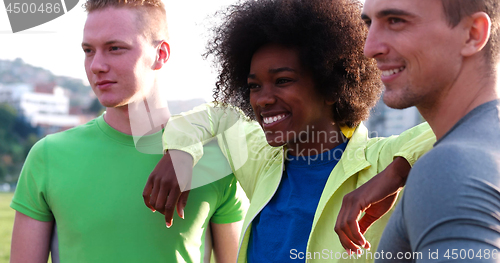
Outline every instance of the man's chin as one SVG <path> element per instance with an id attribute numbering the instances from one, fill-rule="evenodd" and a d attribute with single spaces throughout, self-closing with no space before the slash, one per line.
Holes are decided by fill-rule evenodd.
<path id="1" fill-rule="evenodd" d="M 128 104 L 124 103 L 125 102 L 108 101 L 103 101 L 102 100 L 101 105 L 107 108 L 128 108 Z"/>
<path id="2" fill-rule="evenodd" d="M 388 107 L 395 109 L 405 109 L 413 106 L 415 106 L 410 103 L 403 100 L 399 97 L 395 96 L 387 96 L 387 94 L 384 94 L 383 101 Z"/>

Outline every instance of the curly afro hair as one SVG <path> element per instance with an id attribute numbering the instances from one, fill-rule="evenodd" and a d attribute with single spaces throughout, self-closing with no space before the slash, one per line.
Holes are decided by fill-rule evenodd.
<path id="1" fill-rule="evenodd" d="M 354 0 L 249 0 L 240 4 L 231 6 L 223 12 L 219 12 L 224 22 L 213 29 L 213 39 L 208 43 L 205 57 L 214 56 L 214 64 L 218 67 L 219 73 L 214 92 L 214 100 L 218 103 L 237 105 L 249 118 L 255 119 L 250 102 L 250 91 L 247 85 L 247 79 L 253 54 L 264 45 L 272 43 L 298 49 L 301 63 L 304 67 L 312 72 L 315 86 L 320 95 L 335 100 L 333 112 L 334 120 L 337 124 L 354 127 L 369 116 L 369 112 L 379 98 L 382 88 L 375 62 L 371 59 L 367 59 L 363 54 L 364 41 L 367 33 L 366 27 L 360 17 L 361 4 Z"/>

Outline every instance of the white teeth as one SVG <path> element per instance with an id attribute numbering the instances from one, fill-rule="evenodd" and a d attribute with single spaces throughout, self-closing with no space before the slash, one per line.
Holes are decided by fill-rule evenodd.
<path id="1" fill-rule="evenodd" d="M 385 77 L 393 75 L 400 72 L 404 70 L 405 68 L 403 65 L 402 67 L 395 69 L 388 70 L 382 71 L 381 75 Z"/>
<path id="2" fill-rule="evenodd" d="M 279 115 L 270 117 L 263 117 L 263 122 L 266 124 L 270 124 L 282 119 L 283 118 L 287 117 L 286 116 L 285 114 L 283 114 Z"/>

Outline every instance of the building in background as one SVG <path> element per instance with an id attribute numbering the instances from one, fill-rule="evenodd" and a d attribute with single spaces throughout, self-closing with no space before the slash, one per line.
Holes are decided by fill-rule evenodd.
<path id="1" fill-rule="evenodd" d="M 23 83 L 15 83 L 13 84 L 6 84 L 0 85 L 0 103 L 7 103 L 17 110 L 18 114 L 22 116 L 32 127 L 39 127 L 42 136 L 74 127 L 85 122 L 85 118 L 77 115 L 70 115 L 70 102 L 69 97 L 64 89 L 53 84 L 34 85 Z"/>
<path id="2" fill-rule="evenodd" d="M 423 122 L 424 120 L 416 108 L 412 107 L 402 110 L 389 108 L 388 106 L 384 104 L 382 98 L 373 109 L 368 120 L 364 122 L 370 132 L 369 135 L 371 137 L 387 137 L 393 135 L 397 135 L 410 128 Z"/>

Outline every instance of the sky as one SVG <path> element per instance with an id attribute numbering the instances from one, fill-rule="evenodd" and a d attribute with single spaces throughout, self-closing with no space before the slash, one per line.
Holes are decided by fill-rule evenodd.
<path id="1" fill-rule="evenodd" d="M 200 98 L 210 102 L 216 77 L 211 61 L 203 59 L 201 55 L 204 51 L 207 35 L 210 18 L 215 12 L 237 1 L 233 0 L 163 0 L 167 10 L 167 20 L 169 24 L 171 55 L 161 80 L 168 88 L 168 100 L 184 100 Z M 30 29 L 13 34 L 4 3 L 0 4 L 0 60 L 13 60 L 19 57 L 26 63 L 52 71 L 55 75 L 68 76 L 81 79 L 88 84 L 84 68 L 84 54 L 81 47 L 83 28 L 86 18 L 82 5 L 85 0 L 80 0 L 76 7 L 59 17 L 46 23 Z"/>

